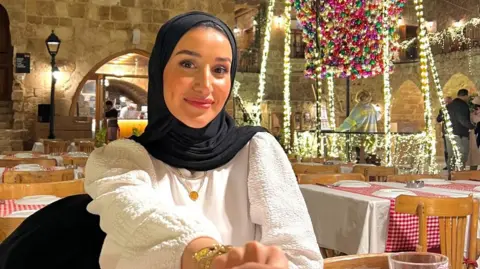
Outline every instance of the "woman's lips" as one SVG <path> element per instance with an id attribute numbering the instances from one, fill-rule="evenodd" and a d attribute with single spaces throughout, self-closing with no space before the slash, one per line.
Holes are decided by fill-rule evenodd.
<path id="1" fill-rule="evenodd" d="M 184 100 L 191 105 L 195 107 L 203 109 L 207 109 L 210 108 L 213 103 L 213 100 L 209 99 L 199 99 L 185 98 Z"/>

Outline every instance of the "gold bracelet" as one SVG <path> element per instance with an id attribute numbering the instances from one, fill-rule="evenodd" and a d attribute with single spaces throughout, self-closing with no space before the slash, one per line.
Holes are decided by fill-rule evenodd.
<path id="1" fill-rule="evenodd" d="M 198 266 L 199 269 L 210 269 L 211 267 L 212 262 L 215 257 L 228 253 L 232 248 L 232 246 L 228 245 L 212 245 L 214 246 L 204 248 L 200 250 L 193 255 L 193 259 L 197 262 Z"/>

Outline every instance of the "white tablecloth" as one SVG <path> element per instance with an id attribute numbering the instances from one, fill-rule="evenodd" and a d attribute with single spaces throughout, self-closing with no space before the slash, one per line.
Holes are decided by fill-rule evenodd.
<path id="1" fill-rule="evenodd" d="M 337 189 L 314 185 L 299 185 L 307 205 L 308 210 L 311 217 L 318 244 L 322 247 L 339 251 L 348 254 L 382 253 L 385 249 L 385 245 L 387 238 L 388 220 L 390 204 L 388 199 L 369 196 L 343 191 Z M 419 191 L 454 197 L 467 196 L 470 192 L 466 191 L 454 190 L 431 187 L 425 187 L 417 190 Z M 375 182 L 375 184 L 397 188 L 407 189 L 404 183 L 380 183 Z M 456 181 L 459 183 L 463 183 L 480 185 L 480 182 L 468 181 Z M 480 198 L 480 192 L 476 192 L 473 197 Z M 480 232 L 477 237 L 480 238 Z"/>

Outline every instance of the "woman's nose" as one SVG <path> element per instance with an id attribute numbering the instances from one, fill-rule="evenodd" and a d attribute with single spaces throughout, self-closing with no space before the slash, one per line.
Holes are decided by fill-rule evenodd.
<path id="1" fill-rule="evenodd" d="M 212 82 L 213 78 L 211 72 L 208 68 L 204 68 L 203 70 L 199 70 L 199 71 L 195 79 L 194 90 L 203 94 L 207 95 L 211 93 L 212 91 Z"/>

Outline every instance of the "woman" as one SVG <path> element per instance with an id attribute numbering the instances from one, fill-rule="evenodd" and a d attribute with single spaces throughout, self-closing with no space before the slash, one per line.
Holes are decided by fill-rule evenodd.
<path id="1" fill-rule="evenodd" d="M 371 103 L 372 99 L 370 92 L 363 90 L 358 93 L 356 97 L 357 104 L 353 109 L 350 114 L 340 126 L 339 125 L 338 131 L 343 132 L 347 131 L 354 132 L 377 132 L 377 123 L 381 118 L 381 114 L 379 108 Z"/>
<path id="2" fill-rule="evenodd" d="M 118 268 L 154 268 L 158 269 L 221 268 L 323 268 L 322 258 L 317 245 L 308 213 L 287 157 L 274 137 L 258 127 L 236 128 L 233 119 L 225 112 L 225 105 L 230 95 L 235 76 L 237 61 L 235 38 L 229 28 L 217 18 L 201 12 L 191 12 L 173 18 L 160 29 L 149 63 L 148 117 L 149 123 L 143 135 L 132 140 L 117 140 L 93 152 L 87 162 L 85 188 L 93 200 L 87 207 L 87 211 L 100 216 L 101 229 L 107 234 L 100 258 L 101 269 Z M 228 245 L 237 246 L 232 250 Z"/>

